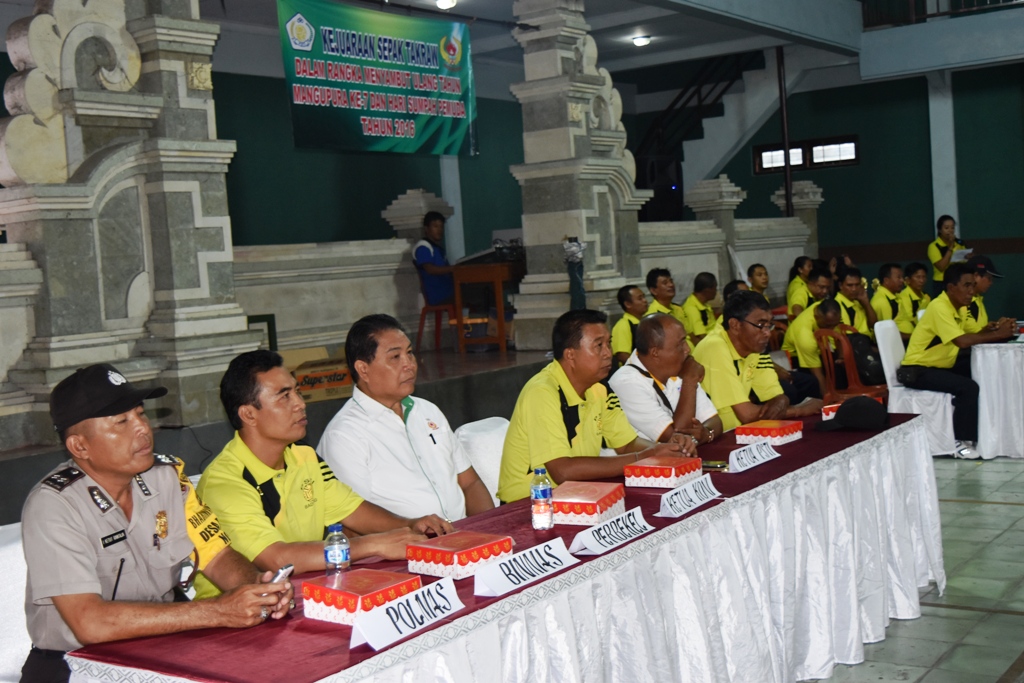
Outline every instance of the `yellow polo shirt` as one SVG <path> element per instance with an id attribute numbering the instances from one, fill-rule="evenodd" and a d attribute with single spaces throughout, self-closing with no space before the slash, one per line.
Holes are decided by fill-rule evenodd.
<path id="1" fill-rule="evenodd" d="M 989 319 L 983 301 L 983 295 L 975 295 L 972 300 L 971 304 L 966 307 L 967 316 L 964 322 L 964 332 L 971 334 L 978 333 L 985 330 L 989 322 Z"/>
<path id="2" fill-rule="evenodd" d="M 534 468 L 545 466 L 548 461 L 566 457 L 598 457 L 602 447 L 621 448 L 638 437 L 620 406 L 618 397 L 600 383 L 592 385 L 581 399 L 569 381 L 560 363 L 554 360 L 526 383 L 518 397 L 504 442 L 497 497 L 506 503 L 528 497 Z M 565 398 L 564 409 L 559 390 Z M 574 422 L 570 437 L 568 426 Z"/>
<path id="3" fill-rule="evenodd" d="M 706 335 L 711 330 L 715 328 L 717 324 L 717 320 L 711 307 L 699 300 L 695 294 L 691 294 L 684 302 L 682 309 L 685 318 L 684 325 L 689 334 L 700 336 Z"/>
<path id="4" fill-rule="evenodd" d="M 786 298 L 787 308 L 787 315 L 793 316 L 793 306 L 796 305 L 806 308 L 809 304 L 815 300 L 806 282 L 797 275 L 789 284 L 787 288 Z"/>
<path id="5" fill-rule="evenodd" d="M 284 452 L 285 470 L 277 470 L 268 466 L 256 457 L 237 433 L 204 472 L 197 488 L 198 495 L 217 515 L 223 528 L 232 538 L 234 548 L 251 561 L 275 542 L 302 542 L 323 540 L 325 527 L 349 517 L 364 500 L 336 478 L 329 466 L 308 446 L 291 445 Z M 216 596 L 220 591 L 201 574 L 196 581 L 197 598 Z M 268 495 L 279 498 L 279 509 L 272 522 L 265 511 L 264 502 Z M 256 486 L 245 478 L 246 470 Z"/>
<path id="6" fill-rule="evenodd" d="M 956 310 L 944 291 L 930 305 L 912 333 L 902 365 L 914 365 L 945 369 L 951 368 L 957 359 L 959 348 L 951 341 L 964 334 L 964 323 L 967 317 L 966 307 Z"/>
<path id="7" fill-rule="evenodd" d="M 890 290 L 880 284 L 871 299 L 870 303 L 876 314 L 878 320 L 895 320 L 899 310 L 899 300 L 897 294 L 893 294 Z"/>
<path id="8" fill-rule="evenodd" d="M 820 352 L 814 333 L 819 328 L 813 312 L 821 302 L 816 302 L 803 311 L 787 328 L 781 349 L 795 355 L 800 366 L 805 369 L 822 367 Z"/>
<path id="9" fill-rule="evenodd" d="M 751 389 L 761 401 L 767 401 L 783 393 L 770 356 L 766 353 L 753 353 L 744 358 L 739 355 L 731 341 L 725 326 L 719 326 L 710 332 L 695 348 L 692 355 L 705 368 L 705 376 L 701 386 L 712 400 L 722 420 L 725 432 L 731 430 L 741 424 L 733 410 L 732 406 L 750 401 Z"/>
<path id="10" fill-rule="evenodd" d="M 907 334 L 911 334 L 916 326 L 918 321 L 917 315 L 919 310 L 926 309 L 931 300 L 931 296 L 924 292 L 920 297 L 909 287 L 905 287 L 897 296 L 899 303 L 899 311 L 895 320 L 897 326 L 901 333 Z"/>
<path id="11" fill-rule="evenodd" d="M 655 313 L 662 313 L 670 315 L 683 324 L 687 332 L 690 331 L 687 325 L 686 317 L 682 307 L 672 302 L 669 307 L 665 307 L 661 303 L 654 299 L 645 313 L 645 316 Z"/>
<path id="12" fill-rule="evenodd" d="M 612 329 L 611 336 L 611 349 L 613 354 L 622 353 L 630 354 L 635 347 L 634 333 L 639 321 L 636 317 L 625 311 L 623 316 L 616 322 Z"/>
<path id="13" fill-rule="evenodd" d="M 866 313 L 862 304 L 858 301 L 851 301 L 840 292 L 835 296 L 835 300 L 840 306 L 842 324 L 851 326 L 856 328 L 858 332 L 869 336 L 873 336 L 868 324 Z"/>
<path id="14" fill-rule="evenodd" d="M 943 253 L 948 245 L 939 237 L 927 246 L 927 254 L 929 261 L 933 266 L 933 281 L 941 282 L 944 278 L 944 270 L 940 270 L 935 266 L 943 257 Z M 953 252 L 965 249 L 965 245 L 958 241 L 954 241 L 952 248 Z"/>

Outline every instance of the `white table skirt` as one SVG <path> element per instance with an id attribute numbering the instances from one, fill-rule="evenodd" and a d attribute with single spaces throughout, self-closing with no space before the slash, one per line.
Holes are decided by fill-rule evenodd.
<path id="1" fill-rule="evenodd" d="M 323 681 L 373 681 L 401 683 L 416 681 L 668 681 L 775 683 L 829 677 L 836 663 L 853 664 L 863 661 L 863 644 L 883 640 L 889 620 L 920 617 L 918 588 L 934 580 L 942 591 L 945 585 L 937 495 L 923 418 L 919 418 L 747 493 L 380 654 Z M 175 681 L 180 680 L 69 657 L 77 681 Z"/>
<path id="2" fill-rule="evenodd" d="M 979 432 L 978 449 L 984 457 L 1005 456 L 1024 459 L 1024 344 L 1016 343 L 999 344 L 983 344 L 972 347 L 972 376 L 979 386 Z"/>

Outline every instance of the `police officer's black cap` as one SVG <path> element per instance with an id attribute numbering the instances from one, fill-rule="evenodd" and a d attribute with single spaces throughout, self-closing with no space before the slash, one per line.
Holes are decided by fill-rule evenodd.
<path id="1" fill-rule="evenodd" d="M 889 423 L 889 417 L 885 406 L 872 398 L 864 396 L 856 396 L 844 401 L 831 420 L 821 422 L 816 428 L 819 431 L 851 430 L 874 431 L 885 429 Z"/>
<path id="2" fill-rule="evenodd" d="M 50 393 L 50 415 L 56 431 L 60 432 L 84 420 L 121 414 L 141 404 L 144 400 L 163 396 L 167 394 L 165 386 L 146 389 L 136 388 L 111 364 L 98 364 L 80 369 L 60 382 Z"/>
<path id="3" fill-rule="evenodd" d="M 997 271 L 992 261 L 989 257 L 982 255 L 971 256 L 965 264 L 970 268 L 972 272 L 978 275 L 990 275 L 994 277 L 1005 277 Z"/>

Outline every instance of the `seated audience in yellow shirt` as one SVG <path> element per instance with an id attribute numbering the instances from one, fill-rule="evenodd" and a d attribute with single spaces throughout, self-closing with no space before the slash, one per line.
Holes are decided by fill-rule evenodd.
<path id="1" fill-rule="evenodd" d="M 646 298 L 642 290 L 634 285 L 626 285 L 619 289 L 617 296 L 618 303 L 625 313 L 612 328 L 611 339 L 612 352 L 620 365 L 625 363 L 635 348 L 636 330 L 640 320 L 646 313 L 648 306 Z"/>
<path id="2" fill-rule="evenodd" d="M 814 333 L 819 329 L 833 329 L 840 323 L 841 317 L 839 306 L 833 299 L 828 298 L 813 304 L 802 312 L 788 327 L 781 348 L 789 354 L 794 372 L 809 372 L 817 381 L 820 392 L 817 397 L 822 398 L 826 393 L 826 379 L 823 370 L 819 347 Z"/>
<path id="3" fill-rule="evenodd" d="M 723 298 L 723 302 L 727 299 L 734 293 L 738 291 L 749 291 L 749 286 L 746 281 L 737 279 L 732 281 L 725 285 L 722 292 Z"/>
<path id="4" fill-rule="evenodd" d="M 898 315 L 899 309 L 898 293 L 904 288 L 903 270 L 899 264 L 891 263 L 886 263 L 879 268 L 878 281 L 874 294 L 870 300 L 870 304 L 876 315 L 876 321 L 887 320 L 895 320 Z"/>
<path id="5" fill-rule="evenodd" d="M 834 298 L 840 306 L 843 324 L 855 328 L 857 332 L 873 338 L 873 328 L 877 318 L 874 308 L 870 304 L 863 282 L 861 271 L 856 267 L 841 269 L 839 291 Z"/>
<path id="6" fill-rule="evenodd" d="M 654 268 L 647 273 L 646 284 L 651 295 L 652 300 L 645 314 L 662 313 L 670 315 L 686 325 L 685 315 L 681 306 L 673 302 L 676 292 L 674 281 L 669 270 L 662 268 Z"/>
<path id="7" fill-rule="evenodd" d="M 793 320 L 806 306 L 808 294 L 807 282 L 813 267 L 813 260 L 806 256 L 799 256 L 795 260 L 789 274 L 790 281 L 787 287 L 786 297 L 787 307 L 787 315 Z"/>
<path id="8" fill-rule="evenodd" d="M 908 263 L 904 270 L 904 287 L 897 297 L 899 304 L 899 311 L 895 320 L 898 328 L 905 342 L 908 341 L 918 321 L 918 312 L 927 308 L 931 300 L 931 296 L 924 291 L 928 280 L 928 273 L 927 268 L 924 264 L 917 262 Z"/>
<path id="9" fill-rule="evenodd" d="M 694 282 L 694 291 L 684 302 L 682 307 L 685 319 L 684 326 L 688 333 L 688 340 L 693 347 L 717 324 L 715 313 L 707 303 L 717 297 L 717 278 L 710 272 L 701 272 L 696 275 Z"/>
<path id="10" fill-rule="evenodd" d="M 990 322 L 984 303 L 984 296 L 993 284 L 993 278 L 1003 278 L 1002 274 L 997 271 L 991 259 L 986 256 L 978 255 L 970 258 L 967 262 L 967 267 L 975 274 L 975 295 L 967 307 L 967 316 L 964 327 L 966 333 L 975 333 L 994 328 L 1000 321 Z"/>
<path id="11" fill-rule="evenodd" d="M 750 289 L 764 296 L 766 300 L 771 306 L 771 301 L 768 296 L 767 291 L 769 284 L 769 275 L 767 269 L 763 264 L 755 263 L 748 267 L 747 273 Z"/>

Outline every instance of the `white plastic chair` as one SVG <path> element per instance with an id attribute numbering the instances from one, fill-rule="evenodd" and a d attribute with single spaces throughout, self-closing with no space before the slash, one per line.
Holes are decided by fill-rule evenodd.
<path id="1" fill-rule="evenodd" d="M 455 435 L 465 450 L 474 469 L 480 477 L 491 496 L 496 506 L 499 502 L 496 495 L 498 486 L 504 440 L 510 421 L 501 417 L 491 417 L 463 425 L 455 430 Z"/>
<path id="2" fill-rule="evenodd" d="M 875 336 L 889 391 L 888 407 L 889 413 L 901 413 L 924 414 L 928 423 L 928 440 L 930 452 L 933 456 L 951 453 L 956 449 L 952 423 L 953 408 L 951 394 L 908 388 L 899 382 L 896 373 L 903 359 L 905 352 L 899 331 L 893 320 L 878 321 L 874 328 Z"/>
<path id="3" fill-rule="evenodd" d="M 25 595 L 26 567 L 22 546 L 20 522 L 0 527 L 0 575 L 6 577 L 7 588 L 2 597 L 3 610 L 0 614 L 0 641 L 3 645 L 0 649 L 0 682 L 16 682 L 21 680 L 21 668 L 29 652 L 31 645 L 26 626 L 24 606 Z"/>

